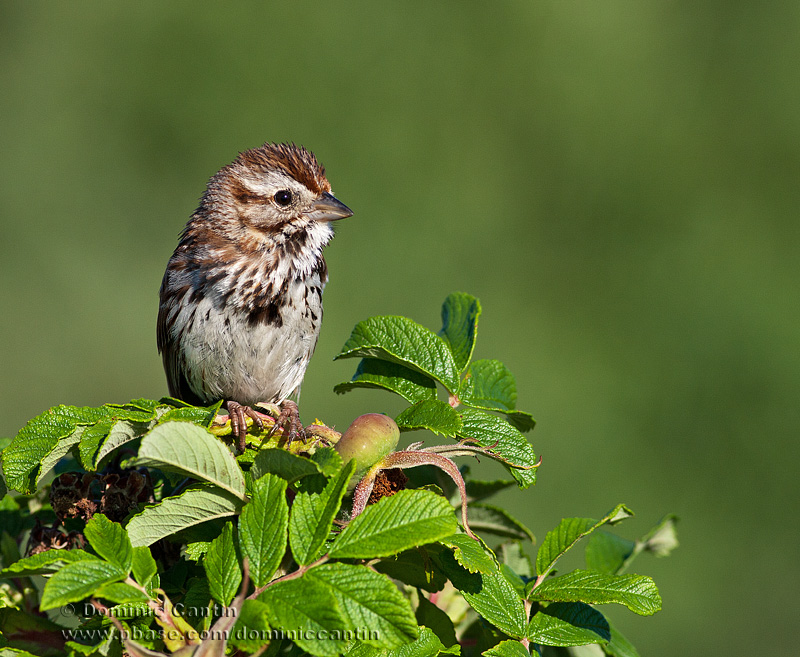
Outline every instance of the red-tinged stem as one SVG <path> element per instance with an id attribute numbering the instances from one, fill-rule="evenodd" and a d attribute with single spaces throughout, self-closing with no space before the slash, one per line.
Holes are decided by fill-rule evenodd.
<path id="1" fill-rule="evenodd" d="M 466 534 L 478 541 L 478 537 L 470 529 L 467 516 L 467 496 L 465 484 L 458 468 L 452 460 L 440 454 L 428 451 L 411 451 L 405 450 L 388 454 L 379 464 L 383 469 L 392 468 L 406 469 L 423 465 L 434 465 L 448 474 L 457 486 L 460 494 L 462 503 L 461 507 L 462 523 Z"/>
<path id="2" fill-rule="evenodd" d="M 540 575 L 539 575 L 535 581 L 533 586 L 531 588 L 531 592 L 533 592 L 542 582 L 542 581 L 546 578 L 550 571 L 550 569 L 547 569 L 547 570 Z"/>
<path id="3" fill-rule="evenodd" d="M 353 503 L 351 513 L 351 520 L 361 514 L 364 510 L 374 487 L 375 480 L 379 471 L 383 468 L 383 460 L 370 469 L 359 482 L 356 487 L 353 494 Z"/>
<path id="4" fill-rule="evenodd" d="M 488 446 L 482 446 L 471 444 L 471 441 L 461 441 L 454 445 L 437 445 L 421 449 L 420 451 L 441 454 L 445 454 L 451 457 L 460 456 L 478 456 L 483 455 L 503 463 L 515 469 L 528 470 L 538 468 L 542 462 L 542 457 L 534 465 L 521 465 L 513 463 L 509 461 L 499 453 L 492 451 L 498 444 L 498 441 Z"/>
<path id="5" fill-rule="evenodd" d="M 523 600 L 524 609 L 526 621 L 529 622 L 530 620 L 530 614 L 532 603 L 528 600 Z M 530 652 L 530 639 L 524 636 L 520 641 L 527 651 Z"/>
<path id="6" fill-rule="evenodd" d="M 306 436 L 312 436 L 319 439 L 329 446 L 335 445 L 341 437 L 342 434 L 334 429 L 325 425 L 313 424 L 305 427 Z"/>
<path id="7" fill-rule="evenodd" d="M 124 628 L 118 618 L 114 615 L 109 613 L 109 609 L 95 598 L 91 598 L 90 603 L 100 614 L 106 616 L 117 629 L 121 634 L 124 633 Z"/>
<path id="8" fill-rule="evenodd" d="M 255 599 L 268 588 L 277 583 L 292 580 L 300 577 L 312 568 L 327 562 L 330 558 L 326 555 L 325 555 L 313 563 L 299 567 L 297 570 L 269 582 L 263 586 L 256 589 L 247 599 Z"/>

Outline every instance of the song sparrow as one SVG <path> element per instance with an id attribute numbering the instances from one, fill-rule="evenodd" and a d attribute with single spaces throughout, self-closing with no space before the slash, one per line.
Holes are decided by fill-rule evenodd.
<path id="1" fill-rule="evenodd" d="M 244 152 L 212 177 L 198 207 L 184 229 L 178 245 L 167 266 L 160 291 L 157 337 L 171 395 L 192 404 L 208 404 L 224 399 L 240 452 L 245 451 L 246 415 L 263 429 L 262 419 L 250 408 L 259 401 L 280 404 L 279 425 L 290 439 L 303 431 L 295 401 L 306 369 L 317 342 L 322 316 L 322 292 L 329 276 L 322 249 L 333 237 L 331 221 L 352 216 L 352 211 L 333 196 L 325 172 L 312 153 L 293 144 L 267 144 Z"/>

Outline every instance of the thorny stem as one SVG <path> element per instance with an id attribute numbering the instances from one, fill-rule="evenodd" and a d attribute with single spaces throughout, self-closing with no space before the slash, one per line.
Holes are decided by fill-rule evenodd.
<path id="1" fill-rule="evenodd" d="M 361 514 L 365 508 L 372 492 L 377 475 L 384 467 L 384 459 L 374 466 L 364 475 L 355 488 L 353 495 L 353 503 L 351 511 L 351 520 Z"/>
<path id="2" fill-rule="evenodd" d="M 389 454 L 372 467 L 358 483 L 354 492 L 351 519 L 356 517 L 363 512 L 371 495 L 377 475 L 381 470 L 393 468 L 405 469 L 425 465 L 434 465 L 447 473 L 458 487 L 462 502 L 461 508 L 462 524 L 466 533 L 473 539 L 478 540 L 477 536 L 470 529 L 467 516 L 467 496 L 464 482 L 457 465 L 448 457 L 455 456 L 467 456 L 484 455 L 508 464 L 506 459 L 492 450 L 497 446 L 497 442 L 488 446 L 480 446 L 470 439 L 464 439 L 455 445 L 440 445 L 424 448 L 421 442 L 412 443 L 407 449 Z M 521 469 L 538 468 L 542 461 L 541 457 L 536 464 L 529 466 L 512 466 Z"/>
<path id="3" fill-rule="evenodd" d="M 478 541 L 478 537 L 470 529 L 467 516 L 467 495 L 464 481 L 456 464 L 449 458 L 438 453 L 422 450 L 406 450 L 391 453 L 374 466 L 367 475 L 372 474 L 373 483 L 378 470 L 392 468 L 406 469 L 423 465 L 434 465 L 448 474 L 457 486 L 460 494 L 462 503 L 461 507 L 462 523 L 466 534 Z M 353 514 L 356 515 L 356 508 L 354 502 Z M 359 513 L 364 509 L 360 508 Z"/>
<path id="4" fill-rule="evenodd" d="M 507 464 L 515 469 L 528 470 L 538 468 L 542 462 L 541 456 L 535 464 L 528 466 L 511 463 L 503 456 L 497 452 L 493 451 L 499 443 L 499 441 L 487 446 L 476 445 L 472 439 L 464 439 L 453 445 L 437 445 L 419 449 L 418 451 L 446 455 L 450 457 L 461 456 L 474 456 L 483 455 L 493 459 Z"/>
<path id="5" fill-rule="evenodd" d="M 334 445 L 338 442 L 342 434 L 331 427 L 320 424 L 312 424 L 304 428 L 307 436 L 313 436 L 317 438 L 322 442 L 329 446 Z"/>

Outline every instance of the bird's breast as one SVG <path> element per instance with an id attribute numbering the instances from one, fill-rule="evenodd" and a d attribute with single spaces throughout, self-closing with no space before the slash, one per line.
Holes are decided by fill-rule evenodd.
<path id="1" fill-rule="evenodd" d="M 207 399 L 232 399 L 244 404 L 252 404 L 261 401 L 279 402 L 288 397 L 301 383 L 317 341 L 322 319 L 322 292 L 324 285 L 317 275 L 305 280 L 289 280 L 279 288 L 279 294 L 256 296 L 254 305 L 233 303 L 218 304 L 207 298 L 201 301 L 183 333 L 181 340 L 188 369 L 187 377 L 193 390 L 202 390 Z"/>

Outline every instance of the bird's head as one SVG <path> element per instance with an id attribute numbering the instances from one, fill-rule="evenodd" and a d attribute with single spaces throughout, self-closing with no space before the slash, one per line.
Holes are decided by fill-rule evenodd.
<path id="1" fill-rule="evenodd" d="M 230 238 L 252 240 L 291 239 L 295 234 L 315 233 L 326 242 L 333 235 L 329 222 L 351 216 L 353 211 L 333 196 L 325 171 L 312 153 L 293 144 L 268 144 L 243 152 L 229 165 L 222 168 L 210 181 L 198 213 L 215 223 L 217 227 Z"/>

